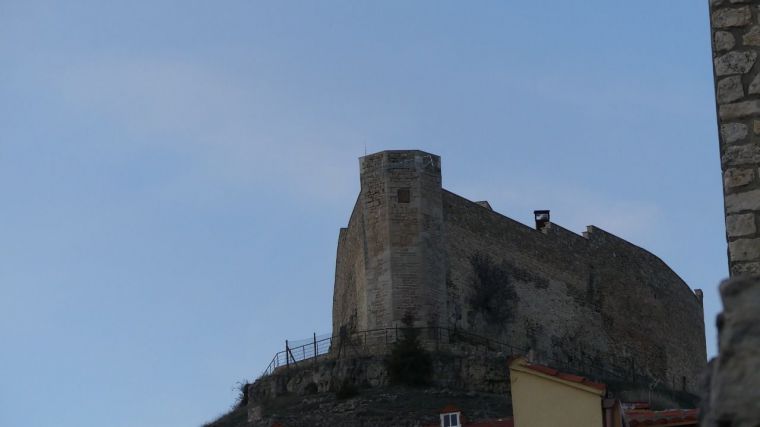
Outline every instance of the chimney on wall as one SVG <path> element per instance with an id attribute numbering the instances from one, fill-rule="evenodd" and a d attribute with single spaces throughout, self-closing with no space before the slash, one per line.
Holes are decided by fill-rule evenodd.
<path id="1" fill-rule="evenodd" d="M 550 210 L 534 210 L 534 214 L 536 225 L 536 229 L 541 230 L 544 226 L 550 222 Z"/>

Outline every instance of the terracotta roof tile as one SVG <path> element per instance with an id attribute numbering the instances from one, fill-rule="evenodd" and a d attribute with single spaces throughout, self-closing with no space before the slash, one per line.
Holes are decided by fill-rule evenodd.
<path id="1" fill-rule="evenodd" d="M 509 418 L 510 419 L 502 419 L 481 421 L 469 423 L 465 423 L 463 427 L 514 427 L 513 419 Z"/>
<path id="2" fill-rule="evenodd" d="M 440 409 L 440 413 L 442 414 L 446 413 L 461 412 L 461 409 L 454 405 L 450 405 L 447 405 Z"/>
<path id="3" fill-rule="evenodd" d="M 582 384 L 602 391 L 606 390 L 606 386 L 605 384 L 592 381 L 584 377 L 567 373 L 563 373 L 553 368 L 541 365 L 533 364 L 523 365 L 532 370 L 551 376 L 555 376 L 560 379 L 571 382 Z"/>
<path id="4" fill-rule="evenodd" d="M 632 410 L 649 409 L 650 409 L 650 406 L 648 402 L 622 402 L 621 404 L 626 411 Z"/>
<path id="5" fill-rule="evenodd" d="M 671 425 L 676 423 L 680 423 L 693 421 L 696 427 L 699 414 L 699 409 L 673 409 L 660 411 L 642 410 L 634 409 L 625 411 L 625 416 L 630 426 L 632 427 L 648 425 L 663 426 Z"/>

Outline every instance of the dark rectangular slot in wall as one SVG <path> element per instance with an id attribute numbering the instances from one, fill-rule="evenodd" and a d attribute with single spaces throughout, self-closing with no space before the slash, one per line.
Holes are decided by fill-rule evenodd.
<path id="1" fill-rule="evenodd" d="M 397 199 L 398 203 L 409 203 L 410 201 L 410 189 L 408 188 L 399 188 L 397 191 Z"/>

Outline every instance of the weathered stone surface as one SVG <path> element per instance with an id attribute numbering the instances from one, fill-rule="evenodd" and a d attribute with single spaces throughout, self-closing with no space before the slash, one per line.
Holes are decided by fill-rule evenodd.
<path id="1" fill-rule="evenodd" d="M 742 39 L 744 46 L 760 46 L 760 26 L 755 25 L 745 34 L 743 35 Z"/>
<path id="2" fill-rule="evenodd" d="M 760 0 L 724 0 L 710 2 L 712 46 L 717 107 L 721 139 L 720 143 L 721 167 L 723 171 L 724 201 L 729 249 L 729 269 L 733 275 L 741 265 L 749 265 L 760 261 L 760 257 L 752 261 L 746 258 L 756 253 L 747 241 L 757 237 L 757 222 L 760 215 L 760 104 L 760 72 L 757 65 L 757 57 L 760 53 Z M 752 132 L 751 139 L 748 130 L 751 126 Z"/>
<path id="3" fill-rule="evenodd" d="M 723 155 L 721 159 L 723 166 L 730 166 L 751 165 L 760 163 L 760 146 L 753 144 L 748 145 L 743 145 L 726 147 Z"/>
<path id="4" fill-rule="evenodd" d="M 726 213 L 734 213 L 753 210 L 760 210 L 760 190 L 754 190 L 735 194 L 726 195 L 725 200 Z"/>
<path id="5" fill-rule="evenodd" d="M 755 213 L 748 213 L 746 214 L 727 215 L 726 220 L 726 227 L 729 237 L 740 237 L 754 234 L 756 232 Z"/>
<path id="6" fill-rule="evenodd" d="M 749 275 L 753 275 L 760 276 L 760 262 L 746 262 L 742 263 L 737 263 L 731 266 L 731 276 Z"/>
<path id="7" fill-rule="evenodd" d="M 735 39 L 733 35 L 729 32 L 725 31 L 716 31 L 713 38 L 716 51 L 726 51 L 732 49 L 735 45 Z"/>
<path id="8" fill-rule="evenodd" d="M 752 100 L 750 101 L 745 101 L 736 103 L 720 105 L 719 110 L 719 115 L 721 120 L 730 120 L 742 118 L 758 114 L 760 114 L 760 100 Z"/>
<path id="9" fill-rule="evenodd" d="M 749 6 L 745 6 L 740 8 L 730 8 L 718 10 L 712 13 L 711 18 L 712 24 L 714 28 L 720 28 L 739 27 L 747 25 L 751 20 L 752 14 Z"/>
<path id="10" fill-rule="evenodd" d="M 754 174 L 753 169 L 736 169 L 732 168 L 728 169 L 724 172 L 724 186 L 727 188 L 733 188 L 749 184 L 753 180 Z"/>
<path id="11" fill-rule="evenodd" d="M 760 73 L 753 78 L 748 87 L 748 93 L 751 94 L 760 94 Z"/>
<path id="12" fill-rule="evenodd" d="M 727 123 L 720 126 L 720 130 L 724 143 L 728 144 L 732 144 L 738 141 L 740 141 L 746 138 L 748 134 L 748 130 L 746 125 L 741 123 Z"/>
<path id="13" fill-rule="evenodd" d="M 715 70 L 716 76 L 722 76 L 734 74 L 743 74 L 749 71 L 754 64 L 757 58 L 757 53 L 753 51 L 732 51 L 714 59 Z"/>
<path id="14" fill-rule="evenodd" d="M 382 427 L 395 426 L 416 427 L 428 425 L 440 425 L 439 409 L 454 402 L 468 420 L 504 418 L 512 414 L 511 403 L 508 394 L 482 393 L 436 387 L 422 388 L 389 387 L 381 388 L 367 388 L 359 387 L 357 395 L 348 399 L 338 399 L 334 393 L 319 393 L 300 396 L 285 396 L 267 401 L 257 402 L 248 406 L 248 424 L 235 424 L 235 427 L 269 427 L 273 426 L 300 427 L 324 426 L 337 427 Z M 230 423 L 209 424 L 209 427 L 231 427 Z"/>
<path id="15" fill-rule="evenodd" d="M 760 259 L 760 238 L 751 239 L 747 238 L 742 238 L 729 243 L 729 251 L 731 255 L 731 261 L 752 261 Z M 760 356 L 760 348 L 757 350 L 759 351 L 758 356 Z"/>
<path id="16" fill-rule="evenodd" d="M 744 91 L 741 80 L 741 76 L 730 76 L 719 81 L 717 85 L 717 100 L 719 104 L 724 104 L 732 102 L 742 98 L 744 95 Z"/>
<path id="17" fill-rule="evenodd" d="M 760 416 L 760 340 L 760 277 L 746 276 L 727 280 L 721 284 L 720 289 L 725 311 L 718 317 L 719 343 L 719 356 L 710 363 L 708 387 L 705 391 L 700 423 L 701 427 L 757 427 Z"/>

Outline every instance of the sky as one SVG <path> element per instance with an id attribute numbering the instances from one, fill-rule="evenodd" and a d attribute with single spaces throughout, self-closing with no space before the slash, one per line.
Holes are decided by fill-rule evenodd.
<path id="1" fill-rule="evenodd" d="M 0 395 L 0 426 L 108 426 L 119 427 L 198 426 L 228 410 L 234 402 L 236 382 L 256 379 L 285 341 L 330 332 L 334 263 L 339 228 L 346 225 L 358 192 L 358 157 L 385 149 L 422 149 L 442 156 L 444 187 L 471 200 L 488 200 L 496 211 L 530 225 L 533 209 L 552 209 L 552 221 L 579 233 L 592 223 L 657 254 L 693 288 L 703 288 L 708 355 L 716 354 L 715 316 L 721 309 L 716 285 L 728 275 L 712 75 L 707 2 L 690 0 L 606 1 L 321 1 L 69 1 L 0 0 Z"/>

